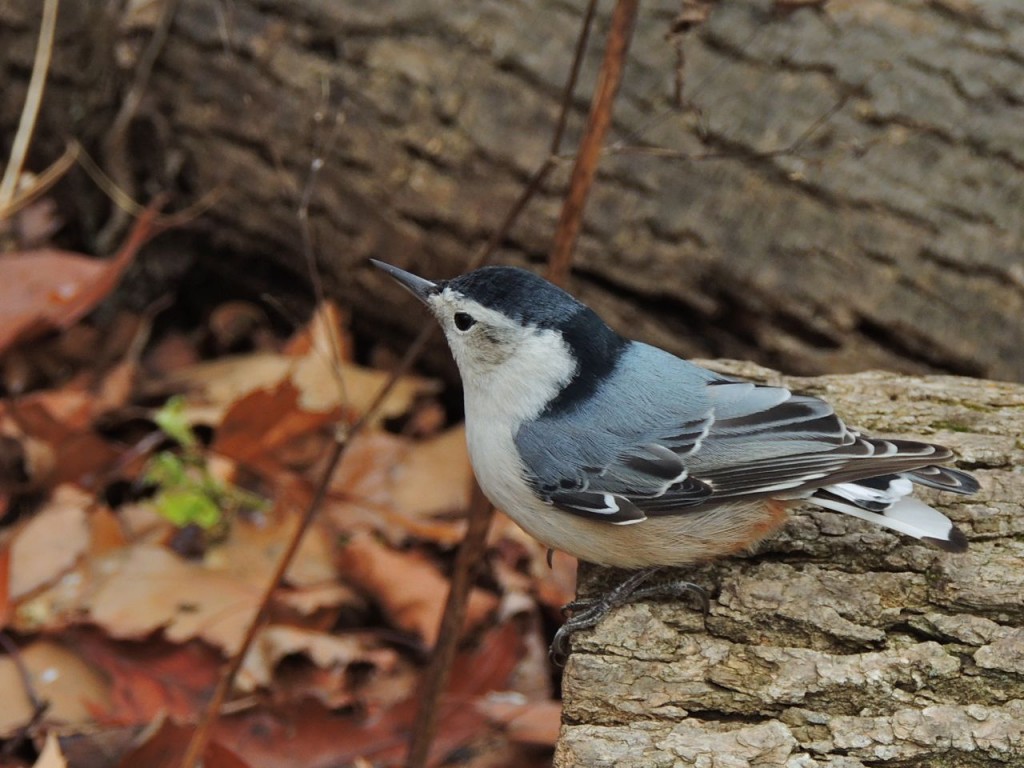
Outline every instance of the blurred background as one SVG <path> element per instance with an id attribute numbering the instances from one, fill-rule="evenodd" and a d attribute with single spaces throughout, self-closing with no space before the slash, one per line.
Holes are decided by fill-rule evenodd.
<path id="1" fill-rule="evenodd" d="M 429 318 L 366 261 L 373 256 L 434 279 L 458 275 L 483 249 L 546 161 L 586 4 L 580 0 L 391 0 L 386 3 L 261 0 L 5 0 L 0 6 L 0 156 L 11 180 L 0 200 L 0 682 L 20 694 L 0 699 L 0 766 L 44 765 L 46 739 L 71 766 L 158 765 L 149 749 L 179 756 L 220 672 L 260 610 L 260 593 L 313 491 L 338 425 L 369 424 L 348 450 L 296 565 L 269 604 L 269 616 L 207 754 L 207 765 L 391 765 L 400 761 L 471 491 L 454 369 L 439 338 L 379 410 L 370 408 L 395 361 Z M 795 375 L 881 370 L 1024 381 L 1024 10 L 1018 0 L 652 1 L 641 4 L 610 134 L 585 215 L 569 288 L 621 332 L 689 357 L 746 359 Z M 550 570 L 539 547 L 501 518 L 494 527 L 431 765 L 547 766 L 558 727 L 559 678 L 544 650 L 573 590 L 574 562 L 558 556 Z M 601 1 L 569 111 L 563 151 L 498 244 L 493 262 L 544 269 L 595 82 L 612 5 Z M 44 15 L 59 5 L 46 63 L 37 54 Z"/>
<path id="2" fill-rule="evenodd" d="M 622 331 L 688 355 L 741 357 L 800 374 L 883 368 L 911 372 L 943 371 L 1008 380 L 1024 380 L 1024 196 L 1020 6 L 1014 2 L 849 2 L 825 4 L 708 3 L 706 23 L 688 24 L 693 3 L 645 2 L 638 21 L 599 183 L 590 200 L 572 288 Z M 297 211 L 314 159 L 323 160 L 310 205 L 316 258 L 329 292 L 354 309 L 357 331 L 406 338 L 422 316 L 387 311 L 398 294 L 365 268 L 366 257 L 380 257 L 437 278 L 457 274 L 492 233 L 546 155 L 583 8 L 572 2 L 321 3 L 181 2 L 149 77 L 131 90 L 166 3 L 65 3 L 59 20 L 52 70 L 32 144 L 31 161 L 41 170 L 76 138 L 109 174 L 140 196 L 169 191 L 177 209 L 200 201 L 203 214 L 162 240 L 134 269 L 129 292 L 141 301 L 167 289 L 195 304 L 228 290 L 308 293 Z M 500 245 L 498 262 L 540 265 L 546 256 L 602 47 L 591 45 L 569 121 L 565 158 Z M 9 0 L 0 13 L 3 78 L 0 129 L 12 135 L 32 67 L 40 3 Z M 77 168 L 56 191 L 66 223 L 62 237 L 83 247 L 114 243 L 110 200 Z M 137 102 L 129 120 L 118 121 L 127 94 Z M 603 31 L 609 8 L 600 8 L 596 34 Z"/>

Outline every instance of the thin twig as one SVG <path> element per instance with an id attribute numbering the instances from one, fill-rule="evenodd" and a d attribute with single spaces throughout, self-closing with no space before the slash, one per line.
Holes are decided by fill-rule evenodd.
<path id="1" fill-rule="evenodd" d="M 325 497 L 330 480 L 348 445 L 369 424 L 400 379 L 412 366 L 422 353 L 435 330 L 435 326 L 429 325 L 417 336 L 361 418 L 343 435 L 336 440 L 314 495 L 264 591 L 256 615 L 248 628 L 240 648 L 231 659 L 193 734 L 181 764 L 181 768 L 194 768 L 209 742 L 215 724 L 243 660 L 261 625 L 271 598 L 296 552 L 303 536 Z M 555 166 L 554 157 L 558 150 L 565 125 L 564 113 L 560 118 L 552 145 L 552 154 L 533 176 L 500 225 L 485 245 L 471 261 L 469 269 L 476 268 L 489 260 L 529 201 Z M 453 585 L 470 578 L 483 545 L 465 546 L 466 556 L 457 556 L 457 569 L 452 578 Z M 488 503 L 481 513 L 472 509 L 467 537 L 474 530 L 474 538 L 486 538 L 492 512 Z M 571 76 L 562 103 L 562 113 L 569 109 L 584 46 L 578 45 Z M 443 689 L 451 665 L 438 663 L 434 686 Z M 596 0 L 591 0 L 583 35 L 589 30 Z M 449 600 L 445 614 L 458 609 L 455 601 Z M 428 751 L 432 736 L 430 732 L 425 739 Z M 430 708 L 428 700 L 424 698 L 422 702 Z M 311 194 L 311 186 L 307 184 L 306 190 Z M 304 192 L 303 199 L 309 204 Z M 458 597 L 453 588 L 453 597 Z"/>
<path id="2" fill-rule="evenodd" d="M 326 304 L 326 297 L 322 280 L 316 262 L 309 212 L 315 188 L 325 164 L 325 158 L 332 150 L 342 122 L 335 116 L 332 129 L 326 139 L 318 139 L 316 150 L 310 164 L 306 182 L 301 194 L 297 212 L 300 228 L 304 258 L 317 306 L 323 308 Z M 342 402 L 346 402 L 348 398 L 341 363 L 341 343 L 335 326 L 324 313 L 324 335 L 330 346 L 331 354 L 327 363 L 332 366 Z M 322 82 L 322 105 L 314 112 L 314 120 L 318 125 L 324 121 L 325 108 L 330 102 L 330 81 L 325 78 Z"/>
<path id="3" fill-rule="evenodd" d="M 468 526 L 464 537 L 458 549 L 437 641 L 419 691 L 419 707 L 406 764 L 407 768 L 420 768 L 426 766 L 436 730 L 441 701 L 455 657 L 475 575 L 483 559 L 481 555 L 486 550 L 486 540 L 494 512 L 493 506 L 475 482 L 468 512 Z"/>
<path id="4" fill-rule="evenodd" d="M 325 497 L 330 481 L 349 442 L 338 440 L 333 444 L 327 464 L 318 482 L 314 496 L 302 516 L 261 595 L 256 614 L 247 629 L 240 646 L 230 660 L 189 742 L 185 755 L 180 764 L 182 768 L 194 768 L 205 751 L 221 711 L 249 649 L 266 618 L 270 601 L 299 548 L 304 535 Z M 357 427 L 365 423 L 365 417 L 350 431 L 350 436 L 354 436 Z"/>
<path id="5" fill-rule="evenodd" d="M 0 210 L 5 209 L 13 198 L 30 144 L 41 103 L 52 55 L 54 37 L 59 6 L 59 0 L 46 0 L 44 7 L 32 73 L 18 128 L 12 147 L 9 161 L 0 184 Z"/>
<path id="6" fill-rule="evenodd" d="M 701 80 L 697 82 L 688 93 L 679 93 L 682 104 L 676 104 L 673 98 L 673 105 L 653 115 L 640 125 L 630 130 L 625 137 L 611 145 L 613 149 L 637 142 L 644 134 L 660 124 L 667 119 L 678 113 L 680 107 L 685 107 L 688 103 L 698 119 L 697 134 L 702 137 L 707 131 L 703 124 L 703 116 L 701 110 L 694 103 L 696 97 L 713 85 L 722 74 L 727 71 L 727 67 L 723 65 L 714 69 Z M 748 37 L 737 46 L 741 54 L 745 52 L 767 28 L 765 24 L 756 28 Z"/>
<path id="7" fill-rule="evenodd" d="M 32 185 L 28 188 L 15 192 L 13 198 L 4 205 L 0 206 L 0 221 L 12 216 L 37 199 L 47 191 L 72 168 L 78 157 L 78 142 L 70 142 L 62 155 L 45 170 L 34 178 Z"/>
<path id="8" fill-rule="evenodd" d="M 128 197 L 135 197 L 133 176 L 128 158 L 127 139 L 128 129 L 137 112 L 150 80 L 153 68 L 166 42 L 180 0 L 166 0 L 162 6 L 159 19 L 135 69 L 132 83 L 122 102 L 103 144 L 103 154 L 110 176 L 119 188 L 126 191 Z M 97 249 L 101 252 L 109 250 L 119 236 L 132 212 L 116 204 L 107 222 L 97 236 Z"/>
<path id="9" fill-rule="evenodd" d="M 468 603 L 473 578 L 486 552 L 486 540 L 495 510 L 483 493 L 476 482 L 468 512 L 468 526 L 454 563 L 451 583 L 434 650 L 419 693 L 420 704 L 412 731 L 406 768 L 425 768 L 436 731 L 440 702 L 447 685 Z M 528 202 L 536 193 L 554 168 L 564 135 L 582 62 L 596 10 L 597 0 L 590 0 L 582 21 L 560 105 L 560 112 L 553 132 L 549 156 L 535 172 L 488 242 L 468 266 L 471 271 L 490 259 Z M 436 327 L 432 324 L 417 338 L 416 342 L 424 345 Z"/>
<path id="10" fill-rule="evenodd" d="M 75 149 L 77 162 L 94 183 L 111 201 L 119 209 L 126 211 L 131 215 L 137 217 L 144 213 L 148 206 L 135 200 L 101 169 L 94 159 L 75 139 L 71 143 Z M 171 214 L 162 214 L 154 218 L 154 223 L 166 228 L 178 227 L 196 218 L 206 211 L 212 208 L 227 191 L 227 184 L 221 184 L 205 193 L 191 204 Z"/>
<path id="11" fill-rule="evenodd" d="M 548 267 L 548 279 L 557 284 L 564 284 L 568 277 L 573 253 L 582 224 L 582 215 L 596 172 L 606 134 L 611 124 L 613 104 L 619 87 L 638 7 L 639 0 L 617 0 L 612 16 L 599 78 L 592 101 L 587 125 L 572 173 L 569 190 L 562 208 Z"/>
<path id="12" fill-rule="evenodd" d="M 561 144 L 567 124 L 569 113 L 577 82 L 597 7 L 597 0 L 590 0 L 584 14 L 576 44 L 572 64 L 563 91 L 558 121 L 554 130 L 550 147 L 550 155 L 555 156 L 560 152 Z"/>
<path id="13" fill-rule="evenodd" d="M 380 408 L 385 398 L 401 375 L 394 372 L 389 380 L 360 419 L 348 430 L 338 429 L 327 464 L 317 484 L 314 497 L 306 508 L 261 596 L 256 613 L 249 624 L 240 646 L 232 656 L 193 734 L 181 764 L 182 768 L 192 768 L 203 754 L 241 666 L 266 617 L 272 596 L 280 584 L 327 492 L 332 477 L 352 439 L 363 430 Z M 317 182 L 324 165 L 324 155 L 333 144 L 334 134 L 327 141 L 317 146 L 298 203 L 297 212 L 304 254 L 319 307 L 324 305 L 325 296 L 316 265 L 309 219 L 309 210 Z M 331 340 L 340 383 L 340 344 L 328 326 L 326 332 Z"/>

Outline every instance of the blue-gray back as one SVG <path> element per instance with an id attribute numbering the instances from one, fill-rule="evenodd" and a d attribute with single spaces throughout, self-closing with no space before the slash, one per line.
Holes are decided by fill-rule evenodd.
<path id="1" fill-rule="evenodd" d="M 869 440 L 847 429 L 828 403 L 815 397 L 794 394 L 786 389 L 726 378 L 648 345 L 633 342 L 622 353 L 612 374 L 588 398 L 571 409 L 543 416 L 520 427 L 515 439 L 531 483 L 541 497 L 568 511 L 620 523 L 638 521 L 650 514 L 667 514 L 693 507 L 743 498 L 757 498 L 924 465 L 920 452 L 904 456 L 895 442 Z"/>

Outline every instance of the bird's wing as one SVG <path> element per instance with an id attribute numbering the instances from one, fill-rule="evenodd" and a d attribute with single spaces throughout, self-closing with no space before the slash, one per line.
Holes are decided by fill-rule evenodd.
<path id="1" fill-rule="evenodd" d="M 951 458 L 948 449 L 909 441 L 870 439 L 846 427 L 827 402 L 815 397 L 793 394 L 789 389 L 721 379 L 699 384 L 707 389 L 699 415 L 662 414 L 658 419 L 621 420 L 610 426 L 591 418 L 562 419 L 548 424 L 542 419 L 522 427 L 516 439 L 534 490 L 543 499 L 565 511 L 593 519 L 622 524 L 638 522 L 650 515 L 681 514 L 694 507 L 761 498 L 794 496 L 822 486 L 922 468 Z"/>
<path id="2" fill-rule="evenodd" d="M 573 470 L 543 474 L 529 470 L 529 479 L 535 490 L 542 499 L 570 513 L 618 524 L 625 524 L 642 521 L 647 516 L 639 505 L 644 501 L 670 496 L 678 508 L 699 503 L 711 494 L 711 489 L 706 483 L 691 477 L 681 457 L 698 445 L 711 420 L 687 422 L 665 442 L 646 442 L 625 446 L 595 463 L 564 463 L 560 465 Z M 528 436 L 521 432 L 520 436 L 528 440 Z"/>

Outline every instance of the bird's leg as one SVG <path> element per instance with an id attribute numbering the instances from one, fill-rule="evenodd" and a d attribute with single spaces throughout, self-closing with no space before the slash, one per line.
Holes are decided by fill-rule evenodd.
<path id="1" fill-rule="evenodd" d="M 549 651 L 550 658 L 557 666 L 563 666 L 568 656 L 570 635 L 579 630 L 592 628 L 612 609 L 638 600 L 671 598 L 677 599 L 687 594 L 696 594 L 700 600 L 703 612 L 707 613 L 709 609 L 709 598 L 706 591 L 698 585 L 684 580 L 679 580 L 658 584 L 643 586 L 647 580 L 663 568 L 653 567 L 633 573 L 610 591 L 597 597 L 577 599 L 567 604 L 563 609 L 563 613 L 572 615 L 556 633 Z"/>

